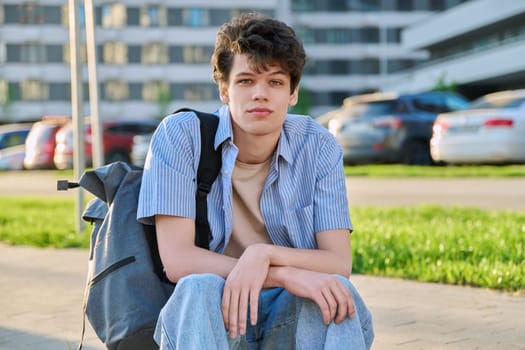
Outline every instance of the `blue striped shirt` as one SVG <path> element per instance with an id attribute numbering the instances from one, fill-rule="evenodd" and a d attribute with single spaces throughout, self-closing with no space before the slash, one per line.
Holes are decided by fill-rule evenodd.
<path id="1" fill-rule="evenodd" d="M 347 199 L 341 149 L 334 137 L 310 117 L 290 114 L 286 118 L 262 193 L 260 203 L 261 212 L 270 237 L 273 243 L 281 246 L 311 249 L 317 248 L 315 233 L 326 230 L 339 229 L 352 229 Z M 201 148 L 198 118 L 191 112 L 183 112 L 165 118 L 160 124 L 152 139 L 146 161 L 140 194 L 137 217 L 142 223 L 153 224 L 156 214 L 179 216 L 195 219 L 196 176 Z M 216 112 L 219 116 L 219 124 L 214 143 L 216 149 L 222 145 L 222 167 L 208 197 L 208 217 L 213 237 L 210 243 L 210 250 L 222 253 L 230 238 L 233 226 L 232 197 L 232 174 L 238 150 L 233 141 L 232 127 L 228 106 L 223 106 Z"/>

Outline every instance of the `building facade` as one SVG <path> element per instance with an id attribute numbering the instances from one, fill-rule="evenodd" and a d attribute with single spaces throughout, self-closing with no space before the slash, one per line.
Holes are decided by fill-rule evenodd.
<path id="1" fill-rule="evenodd" d="M 294 27 L 304 43 L 308 60 L 301 85 L 312 116 L 339 105 L 349 95 L 380 90 L 390 75 L 427 59 L 428 55 L 424 50 L 406 48 L 401 43 L 401 32 L 404 28 L 426 20 L 437 13 L 465 1 L 457 0 L 223 0 L 113 0 L 109 1 L 95 0 L 95 34 L 97 53 L 97 73 L 99 97 L 99 113 L 102 119 L 121 118 L 155 118 L 179 107 L 188 106 L 205 110 L 214 110 L 219 106 L 217 89 L 211 78 L 210 59 L 217 29 L 223 23 L 242 12 L 258 11 L 285 21 Z M 71 115 L 71 106 L 68 0 L 0 0 L 0 122 L 38 119 L 44 115 Z M 87 68 L 83 68 L 84 113 L 89 116 L 87 77 Z M 83 43 L 81 50 L 84 64 L 87 51 Z M 84 10 L 80 8 L 80 21 L 83 28 Z"/>
<path id="2" fill-rule="evenodd" d="M 429 59 L 423 64 L 397 76 L 391 76 L 389 82 L 383 87 L 387 90 L 392 90 L 408 92 L 431 89 L 439 80 L 444 86 L 454 87 L 466 97 L 475 98 L 486 93 L 508 89 L 525 88 L 525 60 L 520 59 L 525 56 L 525 1 L 501 0 L 474 0 L 450 9 L 404 31 L 402 35 L 403 46 L 409 50 L 423 50 L 429 52 Z"/>

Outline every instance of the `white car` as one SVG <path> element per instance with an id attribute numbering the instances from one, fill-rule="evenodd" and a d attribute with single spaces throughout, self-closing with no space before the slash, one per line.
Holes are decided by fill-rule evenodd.
<path id="1" fill-rule="evenodd" d="M 24 144 L 18 145 L 4 148 L 0 150 L 0 170 L 23 170 L 24 168 L 23 163 L 25 155 L 25 146 Z"/>
<path id="2" fill-rule="evenodd" d="M 152 137 L 153 133 L 149 133 L 151 134 L 137 135 L 133 137 L 133 142 L 130 155 L 131 161 L 132 164 L 139 167 L 144 167 L 146 157 L 149 147 L 150 141 Z"/>
<path id="3" fill-rule="evenodd" d="M 437 162 L 456 164 L 525 163 L 525 89 L 504 91 L 488 94 L 473 102 L 468 109 L 439 115 L 433 125 L 433 134 L 430 141 L 431 157 Z"/>

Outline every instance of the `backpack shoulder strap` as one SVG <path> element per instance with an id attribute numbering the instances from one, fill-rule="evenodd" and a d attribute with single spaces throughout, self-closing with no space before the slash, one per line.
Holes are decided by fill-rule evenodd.
<path id="1" fill-rule="evenodd" d="M 209 249 L 209 242 L 211 238 L 211 232 L 207 216 L 207 196 L 211 189 L 213 183 L 217 177 L 222 164 L 220 147 L 218 151 L 214 149 L 214 143 L 216 131 L 218 127 L 219 119 L 217 115 L 186 108 L 181 108 L 174 113 L 185 111 L 194 112 L 200 120 L 201 150 L 197 175 L 197 183 L 198 187 L 196 195 L 196 229 L 195 244 L 202 248 Z"/>

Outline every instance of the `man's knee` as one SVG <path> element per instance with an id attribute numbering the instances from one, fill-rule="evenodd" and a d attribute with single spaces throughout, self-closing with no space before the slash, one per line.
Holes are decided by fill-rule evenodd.
<path id="1" fill-rule="evenodd" d="M 372 316 L 364 301 L 357 290 L 353 284 L 349 279 L 342 276 L 338 275 L 338 277 L 347 287 L 353 295 L 354 301 L 354 305 L 359 318 L 366 344 L 367 348 L 370 348 L 374 338 L 374 331 L 373 327 Z"/>
<path id="2" fill-rule="evenodd" d="M 210 289 L 221 289 L 224 287 L 225 279 L 215 274 L 206 273 L 204 274 L 192 274 L 182 278 L 177 282 L 176 289 L 192 290 L 197 289 L 200 293 L 205 292 Z"/>
<path id="3" fill-rule="evenodd" d="M 222 294 L 225 281 L 223 278 L 217 275 L 208 273 L 206 274 L 195 274 L 189 275 L 179 280 L 177 283 L 173 293 L 164 308 L 170 308 L 171 303 L 175 307 L 179 307 L 187 301 L 189 303 L 197 304 L 199 300 L 205 301 L 218 300 L 222 299 Z"/>

